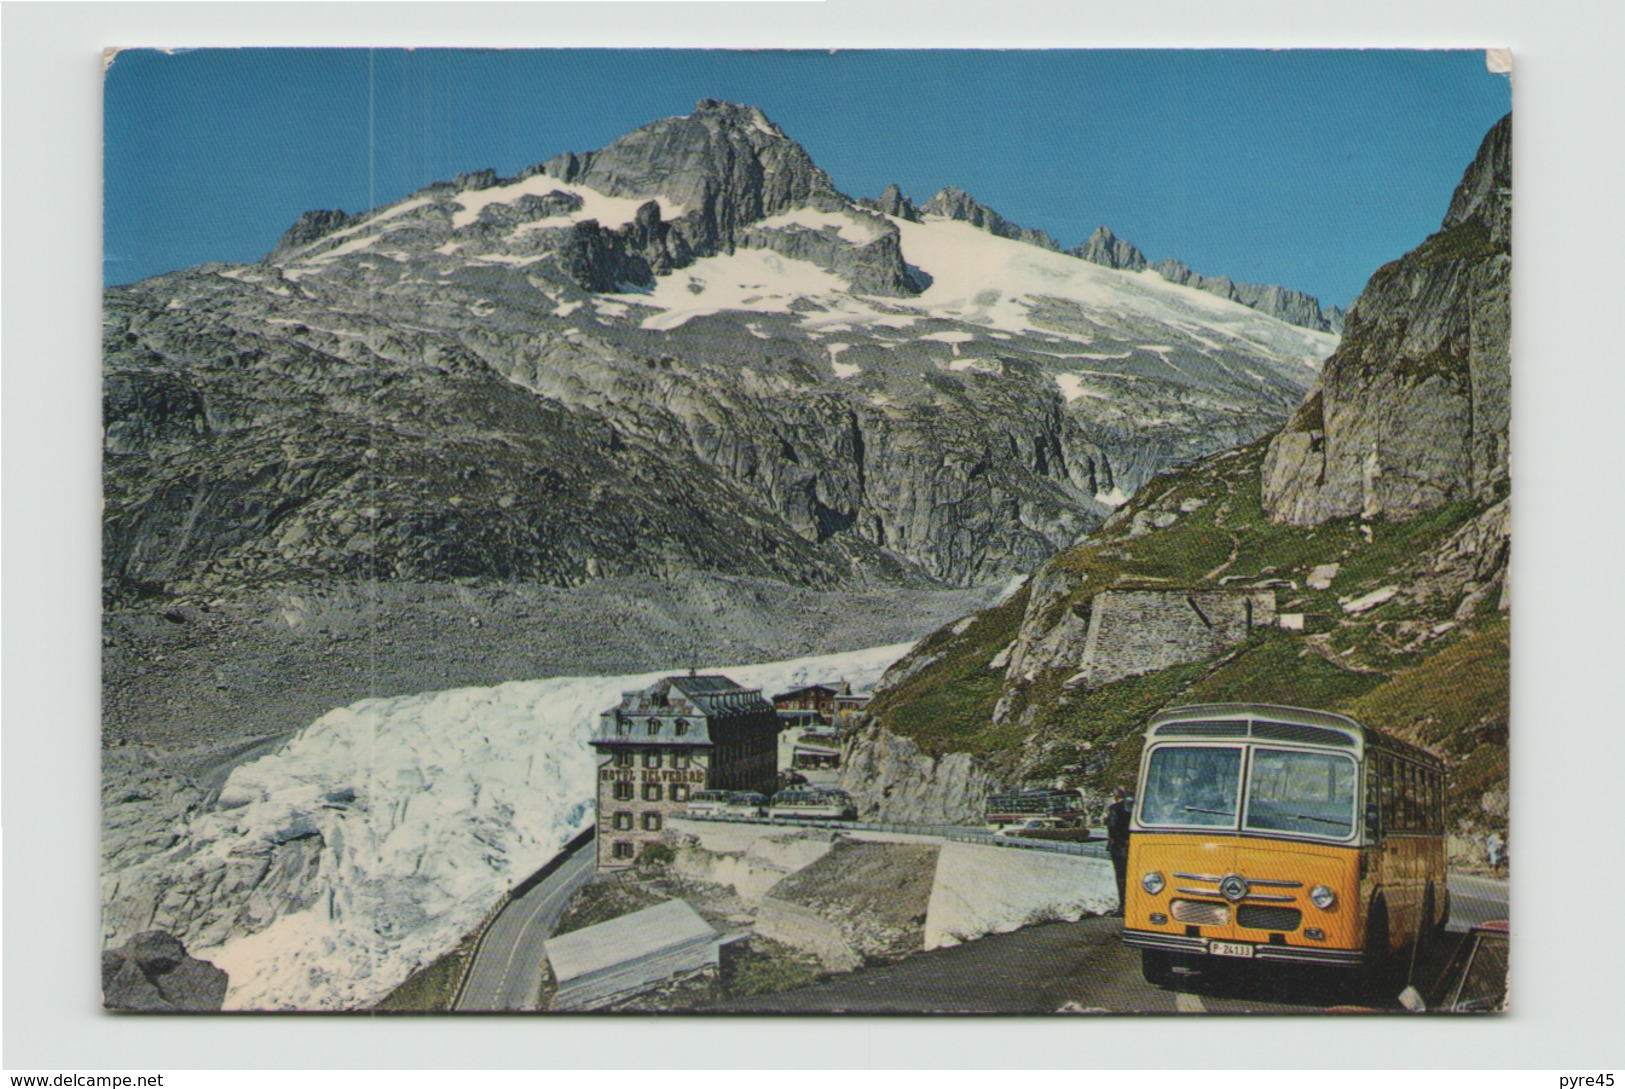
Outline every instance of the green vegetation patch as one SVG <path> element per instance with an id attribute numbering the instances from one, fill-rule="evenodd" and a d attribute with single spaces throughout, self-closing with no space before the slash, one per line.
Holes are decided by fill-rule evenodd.
<path id="1" fill-rule="evenodd" d="M 1106 786 L 1134 780 L 1138 763 L 1139 737 L 1152 715 L 1176 700 L 1181 692 L 1210 668 L 1212 662 L 1200 662 L 1124 678 L 1088 691 L 1066 691 L 1055 696 L 1035 684 L 1028 701 L 1047 710 L 1036 716 L 1035 724 L 1044 727 L 1054 743 L 1033 771 L 1034 780 L 1054 778 L 1070 767 L 1093 768 L 1080 777 L 1092 785 Z"/>
<path id="2" fill-rule="evenodd" d="M 1362 722 L 1424 745 L 1450 752 L 1463 745 L 1471 747 L 1474 727 L 1504 725 L 1509 713 L 1510 671 L 1510 622 L 1504 615 L 1474 630 L 1350 704 L 1347 711 Z"/>
<path id="3" fill-rule="evenodd" d="M 957 750 L 983 754 L 1020 738 L 991 726 L 993 709 L 1002 689 L 1004 670 L 989 668 L 989 663 L 1016 638 L 1027 606 L 1028 594 L 1025 587 L 1008 601 L 973 615 L 974 619 L 960 634 L 953 633 L 954 624 L 938 630 L 916 647 L 902 663 L 904 667 L 923 658 L 936 659 L 875 697 L 868 717 L 894 733 L 913 739 L 927 754 L 936 755 Z"/>
<path id="4" fill-rule="evenodd" d="M 1334 710 L 1342 708 L 1388 680 L 1384 674 L 1353 671 L 1316 653 L 1293 634 L 1276 630 L 1262 633 L 1256 640 L 1183 693 L 1187 703 L 1232 702 L 1267 703 Z"/>
<path id="5" fill-rule="evenodd" d="M 777 993 L 805 986 L 823 977 L 824 973 L 817 957 L 760 935 L 754 935 L 747 941 L 731 946 L 725 951 L 722 969 L 722 984 L 725 995 L 730 998 L 741 998 L 756 995 Z"/>
<path id="6" fill-rule="evenodd" d="M 667 899 L 644 885 L 612 877 L 588 883 L 576 892 L 562 914 L 554 932 L 554 936 L 570 933 L 653 906 Z"/>

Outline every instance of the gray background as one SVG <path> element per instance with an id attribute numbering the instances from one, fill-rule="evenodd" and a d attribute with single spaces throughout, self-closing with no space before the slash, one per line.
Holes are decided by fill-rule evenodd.
<path id="1" fill-rule="evenodd" d="M 1581 0 L 1363 0 L 1357 5 L 1308 4 L 1306 0 L 1168 0 L 1155 4 L 944 0 L 912 8 L 870 0 L 794 4 L 418 5 L 6 4 L 3 21 L 3 549 L 4 1066 L 8 1069 L 448 1068 L 570 1066 L 1060 1066 L 1594 1068 L 1618 1062 L 1621 876 L 1619 654 L 1621 504 L 1617 495 L 1625 385 L 1618 343 L 1621 236 L 1619 4 Z M 1514 1013 L 1502 1019 L 1253 1019 L 821 1020 L 577 1019 L 139 1018 L 102 1015 L 97 986 L 98 335 L 101 48 L 109 44 L 831 46 L 1512 46 L 1516 52 L 1515 563 Z"/>

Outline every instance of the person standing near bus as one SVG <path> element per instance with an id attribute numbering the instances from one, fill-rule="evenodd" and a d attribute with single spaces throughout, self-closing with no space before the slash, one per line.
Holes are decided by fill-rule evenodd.
<path id="1" fill-rule="evenodd" d="M 1126 909 L 1126 879 L 1133 798 L 1124 787 L 1119 786 L 1113 789 L 1113 802 L 1107 810 L 1105 821 L 1107 837 L 1107 851 L 1114 867 L 1119 904 L 1115 914 L 1122 917 Z"/>

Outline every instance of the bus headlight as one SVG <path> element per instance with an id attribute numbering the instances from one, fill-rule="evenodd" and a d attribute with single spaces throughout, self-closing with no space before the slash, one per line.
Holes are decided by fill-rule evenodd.
<path id="1" fill-rule="evenodd" d="M 1142 886 L 1146 892 L 1154 896 L 1160 893 L 1165 888 L 1165 880 L 1159 871 L 1149 871 L 1142 878 Z"/>
<path id="2" fill-rule="evenodd" d="M 1329 910 L 1336 902 L 1336 895 L 1330 888 L 1324 885 L 1317 885 L 1309 893 L 1310 900 L 1316 907 L 1322 910 Z"/>

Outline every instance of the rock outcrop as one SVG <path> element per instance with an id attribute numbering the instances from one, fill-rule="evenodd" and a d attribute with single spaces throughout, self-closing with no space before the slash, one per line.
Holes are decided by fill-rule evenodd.
<path id="1" fill-rule="evenodd" d="M 1453 500 L 1490 498 L 1507 482 L 1510 373 L 1511 115 L 1492 128 L 1456 190 L 1441 229 L 1411 253 L 1377 270 L 1350 313 L 1341 346 L 1324 366 L 1320 382 L 1272 445 L 1264 469 L 1263 500 L 1273 520 L 1308 525 L 1343 516 L 1402 518 Z"/>
<path id="2" fill-rule="evenodd" d="M 997 236 L 1024 242 L 1050 250 L 1059 251 L 1059 245 L 1044 231 L 1022 227 L 1010 222 L 990 208 L 978 202 L 969 194 L 950 185 L 942 189 L 933 196 L 922 209 L 923 214 L 938 215 L 957 221 L 962 221 Z"/>
<path id="3" fill-rule="evenodd" d="M 970 754 L 955 753 L 936 758 L 925 755 L 913 741 L 879 729 L 869 729 L 849 742 L 843 755 L 840 788 L 851 794 L 858 806 L 860 820 L 928 824 L 977 824 L 985 818 L 985 796 L 1003 785 Z"/>
<path id="4" fill-rule="evenodd" d="M 202 960 L 189 956 L 182 942 L 164 931 L 149 931 L 134 936 L 120 949 L 103 951 L 101 969 L 104 1007 L 113 1010 L 148 1012 L 210 1012 L 220 1010 L 228 987 L 227 973 Z"/>
<path id="5" fill-rule="evenodd" d="M 1138 248 L 1103 225 L 1097 228 L 1087 241 L 1066 252 L 1083 260 L 1110 268 L 1137 272 L 1150 267 L 1168 282 L 1197 289 L 1244 305 L 1294 325 L 1325 332 L 1341 332 L 1344 320 L 1343 311 L 1335 307 L 1323 310 L 1318 300 L 1306 293 L 1278 286 L 1235 282 L 1227 276 L 1208 277 L 1198 274 L 1180 260 L 1166 258 L 1152 265 Z"/>
<path id="6" fill-rule="evenodd" d="M 1164 259 L 1153 266 L 1159 275 L 1169 282 L 1194 288 L 1248 306 L 1292 324 L 1323 331 L 1339 331 L 1332 321 L 1322 310 L 1318 300 L 1306 293 L 1278 286 L 1235 282 L 1228 276 L 1207 277 L 1195 272 L 1182 262 L 1174 259 Z"/>
<path id="7" fill-rule="evenodd" d="M 860 198 L 858 202 L 861 206 L 871 208 L 882 213 L 912 222 L 920 222 L 920 213 L 908 196 L 904 195 L 899 187 L 895 184 L 889 184 L 878 199 Z"/>

